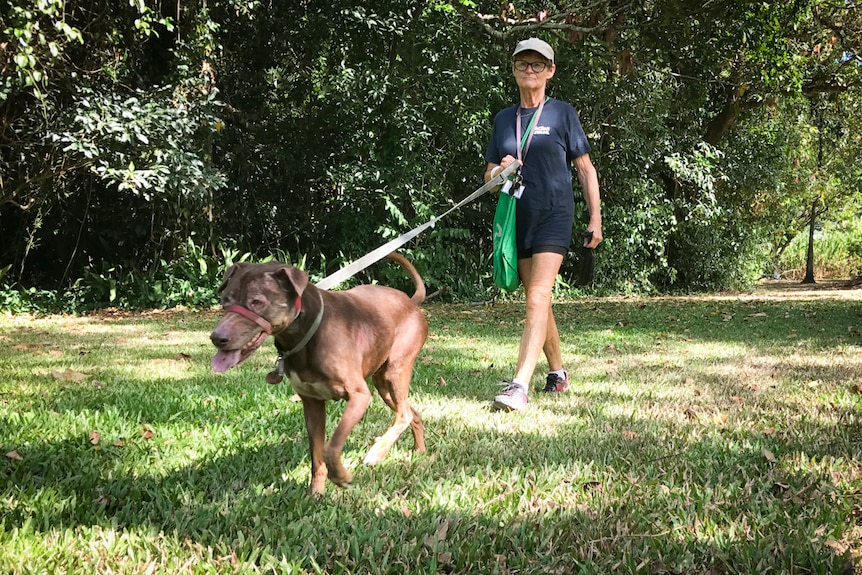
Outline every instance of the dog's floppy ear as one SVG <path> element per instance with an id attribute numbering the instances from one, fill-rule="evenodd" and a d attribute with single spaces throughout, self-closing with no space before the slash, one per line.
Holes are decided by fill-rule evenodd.
<path id="1" fill-rule="evenodd" d="M 235 275 L 244 267 L 249 264 L 243 262 L 232 265 L 228 268 L 226 270 L 221 283 L 216 293 L 222 293 L 227 286 L 231 278 Z"/>
<path id="2" fill-rule="evenodd" d="M 300 298 L 308 283 L 308 276 L 304 271 L 292 266 L 282 266 L 272 274 L 274 277 L 287 293 L 293 292 Z"/>

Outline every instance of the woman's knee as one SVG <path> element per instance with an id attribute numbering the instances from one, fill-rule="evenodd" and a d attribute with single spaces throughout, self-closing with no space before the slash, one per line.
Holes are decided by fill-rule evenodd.
<path id="1" fill-rule="evenodd" d="M 526 300 L 528 308 L 550 308 L 552 292 L 552 285 L 545 285 L 533 282 L 530 286 L 526 293 Z"/>

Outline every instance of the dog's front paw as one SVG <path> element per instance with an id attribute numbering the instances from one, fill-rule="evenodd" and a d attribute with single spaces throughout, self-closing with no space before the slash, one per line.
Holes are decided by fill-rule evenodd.
<path id="1" fill-rule="evenodd" d="M 353 477 L 351 472 L 343 465 L 339 458 L 326 458 L 326 465 L 328 473 L 328 478 L 335 484 L 341 487 L 345 487 L 351 483 Z"/>
<path id="2" fill-rule="evenodd" d="M 340 464 L 337 469 L 330 468 L 328 478 L 334 483 L 340 487 L 347 487 L 352 481 L 353 477 L 352 473 Z"/>

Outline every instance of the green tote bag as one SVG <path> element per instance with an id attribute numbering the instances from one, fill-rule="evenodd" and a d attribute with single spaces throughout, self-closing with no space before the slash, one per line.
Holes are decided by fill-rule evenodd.
<path id="1" fill-rule="evenodd" d="M 502 290 L 513 291 L 519 287 L 519 279 L 517 269 L 517 252 L 515 232 L 516 218 L 516 206 L 517 198 L 501 191 L 494 218 L 493 251 L 493 269 L 495 282 Z"/>

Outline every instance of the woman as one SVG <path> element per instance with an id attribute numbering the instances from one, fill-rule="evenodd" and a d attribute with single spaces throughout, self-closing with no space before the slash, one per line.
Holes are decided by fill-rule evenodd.
<path id="1" fill-rule="evenodd" d="M 571 241 L 574 212 L 571 165 L 575 167 L 590 216 L 584 246 L 593 249 L 602 241 L 600 197 L 597 175 L 589 156 L 590 147 L 576 112 L 571 105 L 546 96 L 547 83 L 555 73 L 554 49 L 537 37 L 518 42 L 513 55 L 512 69 L 520 94 L 520 103 L 499 112 L 495 117 L 492 136 L 485 155 L 487 166 L 484 176 L 486 182 L 512 162 L 519 162 L 521 167 L 511 189 L 521 193 L 516 212 L 516 236 L 518 252 L 518 272 L 526 294 L 526 320 L 522 334 L 516 371 L 513 380 L 501 382 L 504 390 L 494 398 L 493 408 L 507 411 L 524 409 L 528 402 L 528 388 L 542 350 L 549 364 L 549 372 L 543 392 L 559 392 L 568 388 L 568 376 L 562 365 L 560 339 L 551 306 L 552 288 Z"/>

